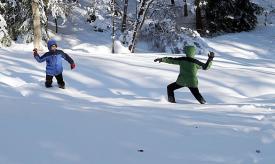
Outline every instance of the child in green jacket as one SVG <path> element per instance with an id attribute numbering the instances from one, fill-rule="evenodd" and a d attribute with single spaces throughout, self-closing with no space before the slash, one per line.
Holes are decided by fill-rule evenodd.
<path id="1" fill-rule="evenodd" d="M 208 55 L 208 59 L 206 63 L 203 63 L 198 60 L 194 58 L 196 50 L 194 46 L 186 46 L 185 49 L 186 57 L 172 58 L 170 57 L 158 58 L 153 61 L 158 62 L 162 62 L 170 64 L 175 64 L 180 66 L 180 73 L 177 79 L 177 81 L 167 86 L 168 101 L 172 103 L 176 103 L 174 95 L 174 91 L 177 89 L 184 87 L 188 87 L 194 96 L 201 104 L 205 104 L 206 102 L 205 100 L 200 93 L 198 87 L 198 82 L 197 73 L 198 69 L 201 69 L 206 70 L 210 68 L 214 57 L 214 53 L 210 52 Z"/>

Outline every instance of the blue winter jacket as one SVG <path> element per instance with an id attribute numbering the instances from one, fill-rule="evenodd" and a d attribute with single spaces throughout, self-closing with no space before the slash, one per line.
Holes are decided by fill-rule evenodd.
<path id="1" fill-rule="evenodd" d="M 34 56 L 36 60 L 40 63 L 46 61 L 46 74 L 48 75 L 55 76 L 61 74 L 63 71 L 62 60 L 65 59 L 68 63 L 73 64 L 74 64 L 74 62 L 72 58 L 67 54 L 65 53 L 61 50 L 57 50 L 53 52 L 50 49 L 52 45 L 57 45 L 55 41 L 51 40 L 48 43 L 49 52 L 47 52 L 43 55 L 40 57 L 38 54 Z"/>

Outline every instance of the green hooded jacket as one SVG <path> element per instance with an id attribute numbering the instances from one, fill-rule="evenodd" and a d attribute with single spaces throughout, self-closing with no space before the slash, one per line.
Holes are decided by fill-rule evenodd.
<path id="1" fill-rule="evenodd" d="M 206 70 L 210 68 L 212 64 L 212 61 L 208 61 L 210 62 L 204 68 L 202 64 L 198 63 L 199 61 L 195 59 L 194 60 L 196 50 L 194 46 L 186 46 L 185 49 L 185 51 L 187 58 L 191 58 L 190 60 L 198 61 L 196 62 L 192 62 L 185 60 L 179 60 L 179 58 L 172 58 L 168 57 L 162 58 L 162 62 L 164 62 L 170 64 L 175 64 L 180 66 L 180 73 L 178 76 L 176 83 L 179 85 L 187 87 L 197 88 L 198 86 L 198 82 L 197 73 L 198 69 L 204 69 Z"/>

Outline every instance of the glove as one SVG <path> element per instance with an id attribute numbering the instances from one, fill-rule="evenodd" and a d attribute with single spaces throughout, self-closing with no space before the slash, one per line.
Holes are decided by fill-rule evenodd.
<path id="1" fill-rule="evenodd" d="M 75 64 L 71 64 L 71 70 L 74 69 L 75 69 L 76 65 Z"/>
<path id="2" fill-rule="evenodd" d="M 210 60 L 214 60 L 213 59 L 215 56 L 214 52 L 210 52 L 208 55 L 208 57 Z"/>
<path id="3" fill-rule="evenodd" d="M 155 62 L 157 62 L 161 63 L 162 62 L 162 58 L 158 58 L 153 61 Z"/>
<path id="4" fill-rule="evenodd" d="M 38 55 L 38 54 L 37 50 L 38 52 L 37 48 L 34 48 L 33 50 L 33 54 L 34 56 Z"/>

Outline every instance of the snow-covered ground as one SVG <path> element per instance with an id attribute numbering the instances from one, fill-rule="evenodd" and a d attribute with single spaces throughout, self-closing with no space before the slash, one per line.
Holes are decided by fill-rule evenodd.
<path id="1" fill-rule="evenodd" d="M 200 106 L 186 88 L 176 91 L 176 98 L 179 104 L 171 104 L 166 101 L 166 85 L 177 80 L 178 66 L 152 62 L 154 58 L 170 55 L 166 54 L 141 53 L 133 54 L 110 54 L 110 36 L 106 34 L 93 32 L 87 33 L 84 29 L 70 28 L 66 31 L 62 29 L 63 34 L 56 37 L 61 48 L 75 59 L 77 66 L 76 70 L 71 71 L 68 64 L 64 61 L 64 76 L 68 89 L 62 90 L 56 87 L 48 89 L 44 88 L 45 64 L 39 64 L 32 57 L 32 45 L 24 45 L 16 44 L 9 48 L 0 48 L 0 164 L 141 164 L 180 164 L 184 163 L 193 164 L 213 164 L 217 163 L 234 164 L 271 164 L 275 162 L 275 65 L 274 49 L 275 37 L 275 26 L 258 27 L 254 32 L 225 35 L 207 41 L 217 54 L 212 69 L 199 72 L 200 89 L 208 104 Z M 202 61 L 206 60 L 206 56 L 197 56 Z M 125 52 L 120 46 L 120 52 Z"/>

